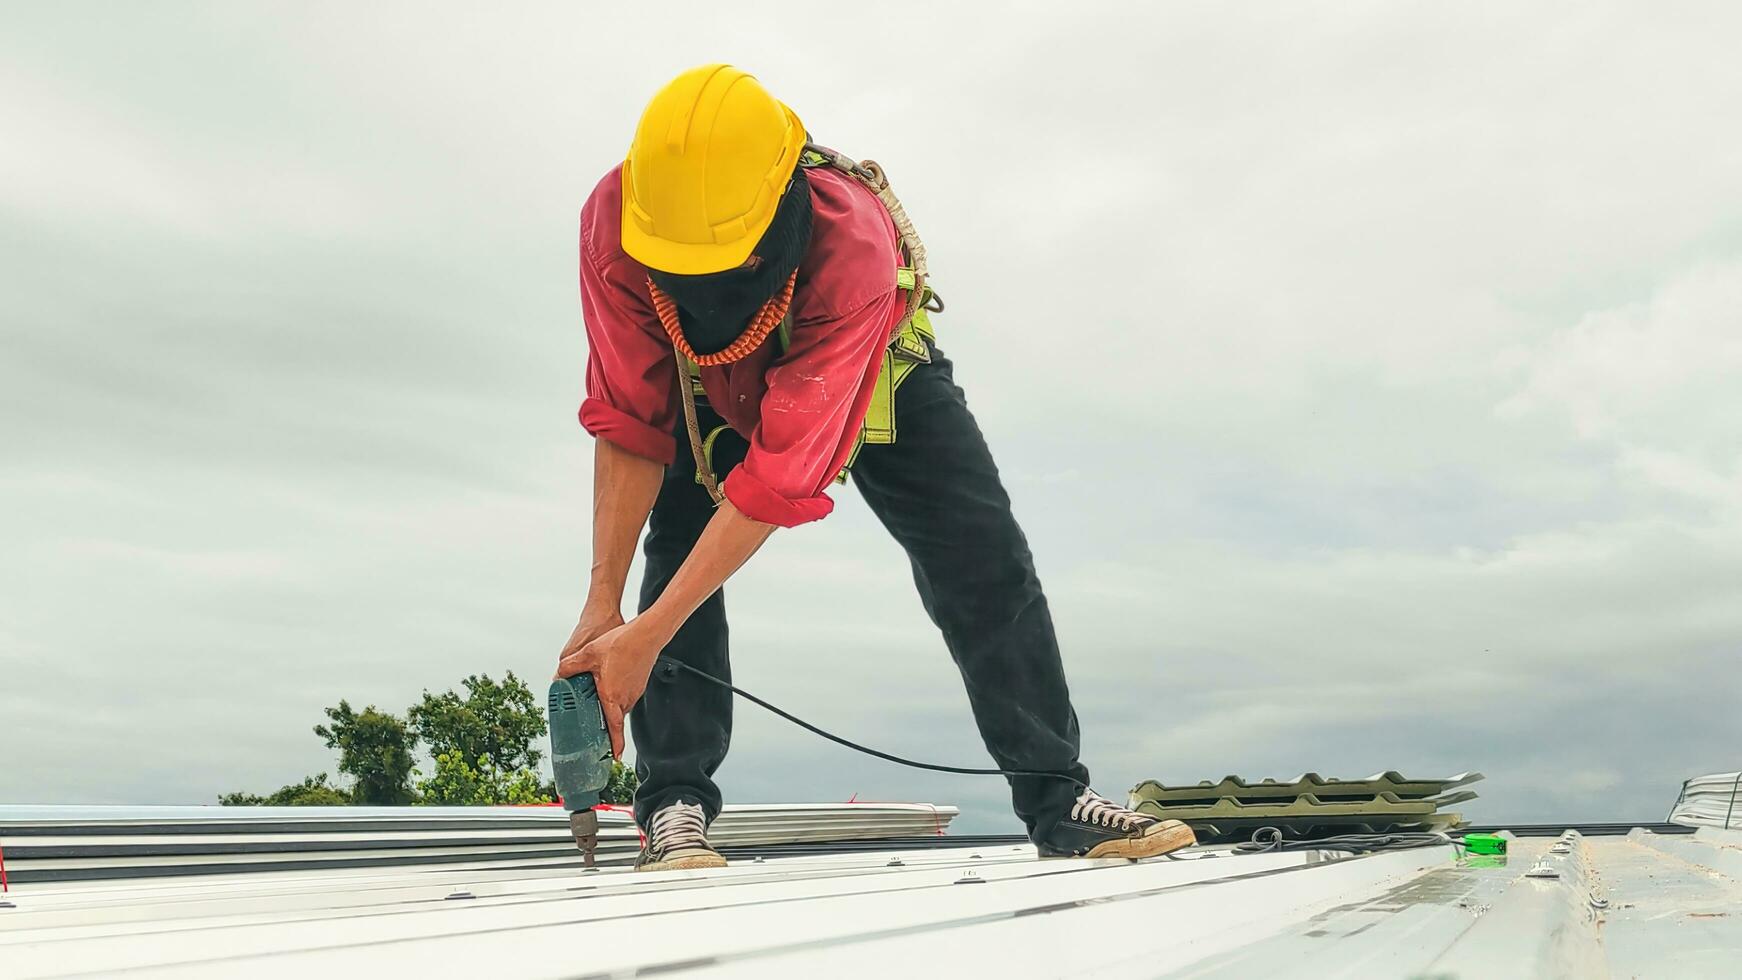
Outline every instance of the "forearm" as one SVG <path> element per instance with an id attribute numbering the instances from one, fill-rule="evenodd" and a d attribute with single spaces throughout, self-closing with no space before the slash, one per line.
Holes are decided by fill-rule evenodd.
<path id="1" fill-rule="evenodd" d="M 763 523 L 745 516 L 728 500 L 721 503 L 687 558 L 657 600 L 640 618 L 651 628 L 656 630 L 663 646 L 692 613 L 759 549 L 775 529 L 774 525 Z"/>
<path id="2" fill-rule="evenodd" d="M 627 575 L 641 531 L 648 519 L 663 480 L 664 468 L 660 463 L 633 454 L 603 438 L 595 440 L 595 468 L 593 514 L 593 554 L 587 601 L 588 608 L 614 612 L 620 611 Z"/>

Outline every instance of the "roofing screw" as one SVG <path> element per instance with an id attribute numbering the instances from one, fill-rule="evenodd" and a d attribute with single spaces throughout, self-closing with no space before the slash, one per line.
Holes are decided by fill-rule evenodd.
<path id="1" fill-rule="evenodd" d="M 971 870 L 964 873 L 965 874 L 954 883 L 956 884 L 980 884 L 987 883 L 979 875 L 976 871 Z"/>
<path id="2" fill-rule="evenodd" d="M 766 863 L 765 857 L 759 855 L 754 857 L 752 863 L 759 864 Z"/>
<path id="3" fill-rule="evenodd" d="M 973 853 L 969 855 L 969 859 L 978 860 L 982 859 L 982 855 L 978 853 Z"/>
<path id="4" fill-rule="evenodd" d="M 1535 865 L 1526 872 L 1525 877 L 1548 879 L 1557 879 L 1561 876 L 1559 870 L 1544 862 Z"/>
<path id="5" fill-rule="evenodd" d="M 476 896 L 469 891 L 460 890 L 462 891 L 456 891 L 446 896 L 446 900 L 467 900 L 474 899 Z"/>
<path id="6" fill-rule="evenodd" d="M 1556 854 L 1565 854 L 1571 851 L 1570 845 L 1563 841 L 1554 845 L 1550 848 L 1550 852 Z"/>
<path id="7" fill-rule="evenodd" d="M 904 862 L 899 858 L 892 858 L 884 865 L 887 867 L 900 867 L 905 866 Z"/>

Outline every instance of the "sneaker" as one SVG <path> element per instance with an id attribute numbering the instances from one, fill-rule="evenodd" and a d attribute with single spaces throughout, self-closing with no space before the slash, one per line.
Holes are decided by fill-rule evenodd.
<path id="1" fill-rule="evenodd" d="M 637 871 L 654 871 L 725 867 L 727 862 L 709 843 L 706 837 L 706 818 L 701 806 L 677 801 L 655 812 L 646 833 L 646 838 L 636 863 Z"/>
<path id="2" fill-rule="evenodd" d="M 1195 834 L 1188 826 L 1176 820 L 1162 820 L 1139 813 L 1085 789 L 1070 810 L 1036 845 L 1041 857 L 1144 858 L 1165 854 L 1196 844 Z"/>

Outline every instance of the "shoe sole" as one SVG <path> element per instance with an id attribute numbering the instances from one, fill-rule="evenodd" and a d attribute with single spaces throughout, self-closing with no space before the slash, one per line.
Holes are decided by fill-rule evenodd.
<path id="1" fill-rule="evenodd" d="M 1136 838 L 1122 838 L 1106 841 L 1090 849 L 1084 856 L 1088 858 L 1114 858 L 1139 859 L 1163 855 L 1197 844 L 1195 834 L 1189 826 L 1178 821 L 1170 820 L 1159 824 L 1157 828 L 1144 836 Z"/>
<path id="2" fill-rule="evenodd" d="M 652 862 L 637 866 L 636 870 L 646 872 L 655 871 L 723 868 L 727 866 L 726 858 L 717 854 L 698 854 L 657 862 Z"/>

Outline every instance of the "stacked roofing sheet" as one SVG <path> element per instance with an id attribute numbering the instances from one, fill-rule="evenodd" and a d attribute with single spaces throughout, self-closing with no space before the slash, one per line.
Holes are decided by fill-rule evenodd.
<path id="1" fill-rule="evenodd" d="M 1670 822 L 1687 826 L 1742 829 L 1742 771 L 1698 776 L 1686 782 L 1669 818 Z"/>
<path id="2" fill-rule="evenodd" d="M 1452 791 L 1483 779 L 1482 773 L 1468 772 L 1446 777 L 1408 778 L 1393 770 L 1358 779 L 1327 778 L 1311 771 L 1284 782 L 1268 778 L 1253 783 L 1232 774 L 1217 782 L 1170 785 L 1151 780 L 1139 784 L 1130 793 L 1130 806 L 1144 813 L 1190 824 L 1202 842 L 1229 842 L 1247 840 L 1260 828 L 1275 827 L 1291 838 L 1325 837 L 1333 834 L 1440 831 L 1461 825 L 1461 815 L 1443 809 L 1475 798 L 1477 794 L 1470 790 Z"/>
<path id="3" fill-rule="evenodd" d="M 1742 957 L 1742 833 L 1702 829 L 1685 835 L 1514 838 L 1508 856 L 1459 855 L 1450 844 L 1352 858 L 1321 852 L 1238 855 L 1216 848 L 1194 848 L 1173 861 L 1038 860 L 1027 845 L 999 845 L 745 860 L 713 871 L 637 873 L 625 869 L 420 867 L 273 872 L 234 876 L 25 884 L 0 897 L 0 972 L 7 980 L 93 974 L 177 978 L 337 978 L 358 976 L 687 977 L 1325 977 L 1357 978 L 1735 977 Z"/>
<path id="4" fill-rule="evenodd" d="M 523 865 L 579 860 L 564 811 L 557 807 L 0 807 L 0 840 L 10 878 L 15 882 L 88 880 L 304 869 L 336 869 L 453 863 Z M 933 804 L 850 804 L 728 805 L 710 833 L 720 847 L 802 842 L 830 842 L 942 835 L 958 810 Z M 600 863 L 631 862 L 639 846 L 639 836 L 626 810 L 601 812 Z"/>

